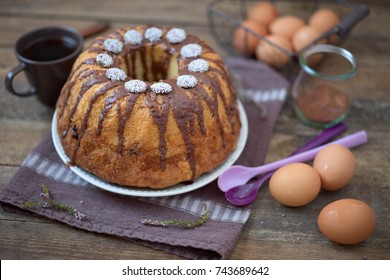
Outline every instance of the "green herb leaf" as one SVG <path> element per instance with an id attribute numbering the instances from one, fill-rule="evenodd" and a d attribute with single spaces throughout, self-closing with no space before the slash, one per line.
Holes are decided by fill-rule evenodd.
<path id="1" fill-rule="evenodd" d="M 69 212 L 71 214 L 76 218 L 81 220 L 85 220 L 87 218 L 86 215 L 81 213 L 72 207 L 65 204 L 63 204 L 51 198 L 51 193 L 48 187 L 47 186 L 42 184 L 41 187 L 42 192 L 40 194 L 42 201 L 39 202 L 27 201 L 23 203 L 23 207 L 25 208 L 44 207 L 46 208 L 51 207 L 58 210 L 65 211 Z"/>

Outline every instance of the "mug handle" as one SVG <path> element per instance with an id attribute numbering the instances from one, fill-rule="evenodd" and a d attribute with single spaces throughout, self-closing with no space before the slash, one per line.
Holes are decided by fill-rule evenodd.
<path id="1" fill-rule="evenodd" d="M 36 94 L 37 90 L 35 87 L 31 87 L 30 89 L 25 92 L 19 92 L 14 89 L 13 85 L 13 81 L 17 74 L 21 73 L 20 72 L 25 70 L 26 66 L 24 63 L 21 63 L 8 72 L 5 78 L 5 84 L 8 91 L 18 96 L 23 97 L 32 96 L 30 95 Z"/>

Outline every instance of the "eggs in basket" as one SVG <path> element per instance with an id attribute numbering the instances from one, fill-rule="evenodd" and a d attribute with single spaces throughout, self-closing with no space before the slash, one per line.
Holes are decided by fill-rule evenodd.
<path id="1" fill-rule="evenodd" d="M 275 5 L 267 1 L 259 1 L 248 10 L 247 17 L 240 25 L 236 27 L 233 36 L 233 45 L 236 51 L 240 54 L 249 56 L 253 56 L 275 68 L 280 69 L 287 65 L 291 58 L 293 53 L 297 53 L 308 46 L 322 35 L 340 22 L 340 18 L 336 12 L 328 8 L 320 8 L 314 11 L 306 21 L 298 16 L 286 14 L 280 15 Z M 336 35 L 332 35 L 331 37 L 322 39 L 315 43 L 337 43 L 338 39 Z"/>

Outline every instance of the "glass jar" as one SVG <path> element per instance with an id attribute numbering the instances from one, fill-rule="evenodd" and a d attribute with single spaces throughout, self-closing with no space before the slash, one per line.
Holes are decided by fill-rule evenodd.
<path id="1" fill-rule="evenodd" d="M 299 119 L 304 123 L 315 127 L 326 128 L 330 127 L 342 121 L 346 116 L 350 107 L 353 88 L 353 78 L 357 72 L 357 64 L 353 55 L 345 49 L 332 45 L 322 44 L 324 45 L 316 45 L 302 52 L 299 57 L 299 61 L 301 68 L 300 72 L 293 85 L 292 90 L 294 109 Z"/>

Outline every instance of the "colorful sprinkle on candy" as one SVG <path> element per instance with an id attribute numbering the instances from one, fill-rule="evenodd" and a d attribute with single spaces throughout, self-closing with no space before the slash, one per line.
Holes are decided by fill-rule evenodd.
<path id="1" fill-rule="evenodd" d="M 137 45 L 141 44 L 141 43 L 143 39 L 142 34 L 136 30 L 135 29 L 127 31 L 124 35 L 124 39 L 125 43 L 128 43 L 133 45 Z"/>
<path id="2" fill-rule="evenodd" d="M 202 47 L 198 44 L 197 44 L 191 43 L 193 44 L 188 44 L 182 47 L 180 51 L 180 53 L 183 57 L 188 58 L 192 58 L 196 57 L 200 55 L 202 51 Z"/>
<path id="3" fill-rule="evenodd" d="M 126 73 L 122 70 L 118 68 L 109 68 L 106 72 L 106 77 L 111 80 L 114 81 L 122 81 L 126 79 L 127 77 Z"/>
<path id="4" fill-rule="evenodd" d="M 117 39 L 116 39 L 109 38 L 105 40 L 103 44 L 106 50 L 111 52 L 116 53 L 116 54 L 121 52 L 123 48 L 123 43 Z"/>
<path id="5" fill-rule="evenodd" d="M 169 42 L 173 44 L 175 44 L 180 43 L 186 39 L 186 33 L 183 29 L 177 28 L 173 28 L 167 32 L 166 37 Z"/>
<path id="6" fill-rule="evenodd" d="M 107 68 L 112 66 L 113 64 L 113 60 L 111 56 L 107 54 L 103 53 L 99 54 L 98 54 L 96 58 L 96 61 L 99 65 Z"/>
<path id="7" fill-rule="evenodd" d="M 202 59 L 195 59 L 197 60 L 193 60 L 188 66 L 188 70 L 191 72 L 195 72 L 202 73 L 207 72 L 209 68 L 209 64 L 206 60 Z"/>
<path id="8" fill-rule="evenodd" d="M 168 93 L 172 91 L 172 86 L 170 84 L 163 82 L 158 82 L 151 85 L 151 90 L 155 93 L 164 94 Z"/>
<path id="9" fill-rule="evenodd" d="M 197 79 L 192 75 L 182 75 L 177 78 L 177 84 L 179 87 L 186 88 L 191 88 L 195 87 L 197 83 Z"/>
<path id="10" fill-rule="evenodd" d="M 144 82 L 140 80 L 135 80 L 137 79 L 133 80 L 132 80 L 125 83 L 124 86 L 127 92 L 134 93 L 140 93 L 145 92 L 147 88 L 147 84 Z"/>
<path id="11" fill-rule="evenodd" d="M 144 33 L 145 38 L 151 42 L 155 42 L 160 40 L 163 34 L 162 30 L 158 28 L 154 27 L 153 27 L 146 29 L 145 34 Z"/>

